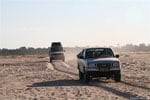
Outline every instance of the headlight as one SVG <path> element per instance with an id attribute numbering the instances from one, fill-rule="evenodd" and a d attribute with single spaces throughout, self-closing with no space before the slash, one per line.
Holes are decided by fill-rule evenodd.
<path id="1" fill-rule="evenodd" d="M 95 64 L 89 64 L 88 67 L 95 67 Z"/>
<path id="2" fill-rule="evenodd" d="M 120 66 L 120 63 L 118 62 L 113 62 L 113 66 L 116 67 Z"/>

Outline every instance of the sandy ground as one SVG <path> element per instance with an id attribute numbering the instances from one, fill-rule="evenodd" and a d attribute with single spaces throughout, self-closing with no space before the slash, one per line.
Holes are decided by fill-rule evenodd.
<path id="1" fill-rule="evenodd" d="M 150 100 L 150 53 L 120 53 L 120 59 L 122 63 L 122 81 L 118 83 L 110 79 L 108 81 L 104 78 L 94 79 L 87 84 L 83 83 L 83 82 L 78 80 L 78 73 L 77 66 L 76 55 L 79 51 L 66 51 L 65 56 L 66 54 L 66 62 L 56 61 L 51 64 L 49 62 L 48 55 L 44 55 L 38 56 L 39 55 L 29 56 L 18 56 L 0 57 L 0 100 L 25 100 L 23 99 L 30 100 L 127 100 L 131 99 L 132 100 Z"/>

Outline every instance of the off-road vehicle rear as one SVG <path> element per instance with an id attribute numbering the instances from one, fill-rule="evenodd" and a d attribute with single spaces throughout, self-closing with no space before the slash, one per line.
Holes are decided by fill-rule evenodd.
<path id="1" fill-rule="evenodd" d="M 65 61 L 64 51 L 62 46 L 61 42 L 52 42 L 51 47 L 49 53 L 50 62 L 52 62 L 54 60 L 60 60 Z"/>

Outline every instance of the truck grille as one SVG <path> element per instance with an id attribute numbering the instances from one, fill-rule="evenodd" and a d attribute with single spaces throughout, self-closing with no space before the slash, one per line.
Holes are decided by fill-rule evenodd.
<path id="1" fill-rule="evenodd" d="M 110 63 L 98 63 L 97 66 L 99 68 L 108 68 L 108 69 L 113 65 Z"/>
<path id="2" fill-rule="evenodd" d="M 113 65 L 110 63 L 98 63 L 97 66 L 100 72 L 106 72 L 110 70 L 110 67 Z"/>

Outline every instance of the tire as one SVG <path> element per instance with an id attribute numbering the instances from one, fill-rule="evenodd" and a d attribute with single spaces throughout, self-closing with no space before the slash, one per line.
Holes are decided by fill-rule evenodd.
<path id="1" fill-rule="evenodd" d="M 83 78 L 83 74 L 79 69 L 79 80 L 82 80 Z"/>
<path id="2" fill-rule="evenodd" d="M 120 82 L 121 80 L 121 74 L 120 73 L 116 73 L 114 76 L 114 80 L 117 82 Z"/>
<path id="3" fill-rule="evenodd" d="M 50 59 L 50 63 L 52 63 L 52 59 Z"/>
<path id="4" fill-rule="evenodd" d="M 110 76 L 107 76 L 106 79 L 110 79 Z"/>
<path id="5" fill-rule="evenodd" d="M 83 75 L 84 79 L 84 83 L 88 83 L 90 79 L 88 73 L 84 73 Z"/>
<path id="6" fill-rule="evenodd" d="M 62 61 L 65 62 L 65 59 L 63 57 Z"/>

